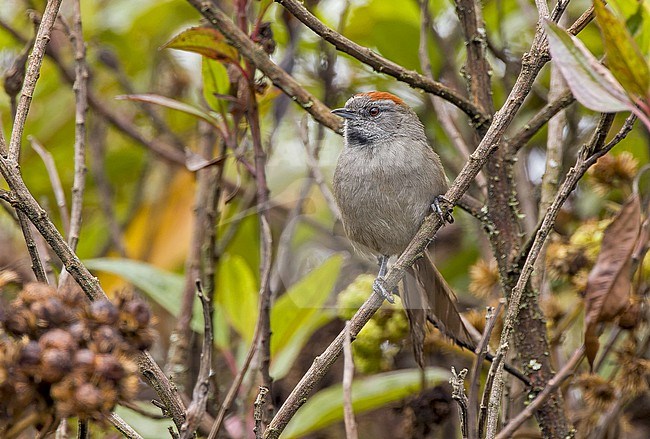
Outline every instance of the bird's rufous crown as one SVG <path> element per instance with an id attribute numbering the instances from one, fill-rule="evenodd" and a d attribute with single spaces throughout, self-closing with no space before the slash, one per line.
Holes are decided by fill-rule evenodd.
<path id="1" fill-rule="evenodd" d="M 399 105 L 406 106 L 406 104 L 403 100 L 396 96 L 392 94 L 387 92 L 371 91 L 372 92 L 359 93 L 359 95 L 367 96 L 372 100 L 389 100 Z"/>

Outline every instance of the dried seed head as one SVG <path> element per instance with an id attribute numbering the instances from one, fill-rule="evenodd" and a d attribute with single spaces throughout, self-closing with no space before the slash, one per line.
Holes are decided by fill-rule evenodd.
<path id="1" fill-rule="evenodd" d="M 597 374 L 583 374 L 577 378 L 576 383 L 579 386 L 583 389 L 583 395 L 586 405 L 591 409 L 601 411 L 605 410 L 612 402 L 616 400 L 616 394 L 614 386 L 609 382 Z"/>
<path id="2" fill-rule="evenodd" d="M 36 302 L 43 301 L 48 298 L 56 296 L 56 289 L 55 289 L 47 284 L 38 282 L 31 282 L 24 285 L 23 290 L 19 294 L 18 299 L 22 301 L 24 304 L 29 305 Z"/>
<path id="3" fill-rule="evenodd" d="M 73 359 L 73 366 L 74 370 L 89 374 L 89 375 L 93 373 L 95 367 L 95 363 L 96 357 L 95 353 L 88 349 L 81 349 L 76 351 Z"/>
<path id="4" fill-rule="evenodd" d="M 543 298 L 540 302 L 540 306 L 544 314 L 548 321 L 554 325 L 561 319 L 565 316 L 566 312 L 565 308 L 557 296 L 552 294 L 549 294 Z"/>
<path id="5" fill-rule="evenodd" d="M 74 394 L 75 399 L 79 407 L 83 413 L 91 414 L 91 413 L 99 411 L 102 405 L 102 392 L 95 386 L 89 383 L 82 383 L 76 390 Z"/>
<path id="6" fill-rule="evenodd" d="M 123 343 L 123 339 L 118 330 L 114 327 L 106 325 L 101 325 L 92 332 L 91 339 L 89 346 L 98 353 L 111 353 Z"/>
<path id="7" fill-rule="evenodd" d="M 611 154 L 607 154 L 598 159 L 596 163 L 588 172 L 589 179 L 595 192 L 604 196 L 612 190 L 630 185 L 638 171 L 638 162 L 634 156 L 627 150 L 616 155 Z"/>
<path id="8" fill-rule="evenodd" d="M 11 308 L 7 314 L 4 323 L 4 327 L 7 332 L 15 336 L 33 335 L 37 329 L 37 320 L 35 315 L 27 309 L 23 308 Z"/>
<path id="9" fill-rule="evenodd" d="M 102 380 L 116 382 L 120 380 L 124 377 L 126 372 L 116 357 L 109 354 L 101 354 L 96 356 L 94 364 L 95 368 L 95 372 L 101 381 Z"/>
<path id="10" fill-rule="evenodd" d="M 51 349 L 60 350 L 70 352 L 77 349 L 77 344 L 71 333 L 61 328 L 56 328 L 47 332 L 41 336 L 38 342 L 42 350 Z"/>
<path id="11" fill-rule="evenodd" d="M 41 380 L 47 383 L 54 383 L 59 381 L 65 377 L 72 369 L 72 364 L 70 352 L 64 350 L 54 349 L 47 349 L 43 351 L 41 358 L 41 364 L 35 377 L 36 381 Z"/>
<path id="12" fill-rule="evenodd" d="M 40 363 L 41 359 L 42 349 L 36 341 L 30 341 L 21 348 L 18 360 L 18 365 L 21 367 L 31 367 L 36 366 Z"/>
<path id="13" fill-rule="evenodd" d="M 103 325 L 114 325 L 118 320 L 119 316 L 119 312 L 115 306 L 110 301 L 106 300 L 99 300 L 92 303 L 89 308 L 89 317 L 97 323 Z"/>
<path id="14" fill-rule="evenodd" d="M 147 303 L 141 299 L 137 298 L 133 298 L 124 303 L 121 309 L 120 316 L 120 330 L 127 332 L 134 332 L 149 325 L 151 321 L 151 311 Z"/>
<path id="15" fill-rule="evenodd" d="M 72 316 L 67 307 L 56 297 L 50 297 L 44 300 L 32 303 L 30 307 L 31 312 L 33 312 L 37 319 L 37 323 L 39 327 L 46 328 L 57 327 L 67 325 L 72 320 Z"/>
<path id="16" fill-rule="evenodd" d="M 473 295 L 479 298 L 487 298 L 493 294 L 499 285 L 499 276 L 497 264 L 495 260 L 487 261 L 481 259 L 471 266 L 469 271 L 470 277 L 470 283 L 468 289 Z"/>

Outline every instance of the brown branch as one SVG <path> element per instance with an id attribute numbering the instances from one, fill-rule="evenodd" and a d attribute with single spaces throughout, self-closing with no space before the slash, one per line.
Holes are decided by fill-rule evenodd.
<path id="1" fill-rule="evenodd" d="M 193 392 L 192 401 L 187 410 L 186 419 L 180 430 L 180 439 L 189 439 L 193 437 L 206 410 L 206 406 L 210 387 L 209 383 L 212 365 L 213 333 L 212 323 L 211 300 L 203 292 L 200 282 L 196 282 L 196 287 L 197 293 L 202 305 L 204 324 L 204 333 L 202 349 L 199 371 Z"/>
<path id="2" fill-rule="evenodd" d="M 463 439 L 467 439 L 469 437 L 468 432 L 468 399 L 465 393 L 464 383 L 468 370 L 463 368 L 458 374 L 452 365 L 451 370 L 452 376 L 449 381 L 452 387 L 452 398 L 457 402 L 459 409 L 460 426 Z"/>
<path id="3" fill-rule="evenodd" d="M 116 413 L 110 413 L 107 417 L 108 422 L 114 426 L 121 434 L 128 439 L 143 439 L 141 435 L 139 434 Z"/>
<path id="4" fill-rule="evenodd" d="M 352 386 L 354 370 L 354 365 L 351 347 L 350 324 L 348 320 L 345 325 L 345 338 L 343 346 L 344 360 L 344 365 L 342 382 L 343 394 L 343 400 L 344 420 L 346 435 L 346 439 L 358 439 L 357 426 L 354 416 L 354 412 L 352 402 Z"/>
<path id="5" fill-rule="evenodd" d="M 573 372 L 584 357 L 585 348 L 583 344 L 581 347 L 577 349 L 569 360 L 557 373 L 554 377 L 549 380 L 543 390 L 525 408 L 502 429 L 496 437 L 496 439 L 504 439 L 512 437 L 518 428 L 528 419 L 532 416 L 535 412 L 559 387 Z"/>
<path id="6" fill-rule="evenodd" d="M 468 404 L 468 435 L 471 439 L 476 437 L 478 416 L 478 412 L 481 369 L 489 349 L 489 343 L 491 335 L 505 302 L 501 300 L 496 308 L 492 307 L 488 307 L 486 314 L 486 324 L 480 340 L 475 350 L 476 356 L 473 361 L 470 377 Z M 479 438 L 482 438 L 479 432 Z"/>
<path id="7" fill-rule="evenodd" d="M 182 389 L 190 385 L 187 381 L 188 361 L 192 331 L 191 324 L 194 300 L 196 296 L 196 280 L 201 279 L 208 297 L 212 298 L 214 281 L 207 276 L 203 278 L 200 270 L 216 264 L 215 255 L 202 264 L 202 249 L 210 246 L 209 242 L 214 238 L 212 231 L 218 220 L 219 212 L 216 213 L 214 218 L 208 219 L 208 213 L 215 209 L 216 201 L 220 196 L 222 175 L 224 162 L 215 166 L 211 166 L 197 171 L 196 176 L 197 184 L 194 199 L 192 234 L 185 266 L 185 282 L 183 290 L 179 314 L 170 338 L 170 344 L 165 369 L 168 375 L 172 376 L 176 384 Z M 207 123 L 199 122 L 200 148 L 202 157 L 213 157 L 216 137 L 215 130 Z M 219 140 L 220 154 L 223 149 L 223 142 Z"/>
<path id="8" fill-rule="evenodd" d="M 40 70 L 47 46 L 50 40 L 52 31 L 62 0 L 49 0 L 47 4 L 40 22 L 32 51 L 28 58 L 28 62 L 21 92 L 17 107 L 12 129 L 7 158 L 20 162 L 20 152 L 23 134 L 33 95 L 40 74 Z"/>
<path id="9" fill-rule="evenodd" d="M 483 138 L 445 195 L 445 199 L 455 204 L 468 189 L 479 171 L 499 145 L 507 129 L 531 88 L 533 82 L 543 63 L 539 54 L 539 48 L 544 40 L 541 31 L 537 35 L 530 54 L 524 57 L 521 72 L 503 107 L 496 113 L 493 121 Z M 344 336 L 342 331 L 330 344 L 322 354 L 317 357 L 281 407 L 265 432 L 264 438 L 277 438 L 298 409 L 306 400 L 311 390 L 323 377 L 341 353 Z M 407 248 L 392 266 L 385 277 L 385 287 L 389 290 L 394 289 L 404 276 L 406 269 L 411 266 L 427 246 L 442 224 L 438 215 L 429 215 Z M 351 337 L 355 337 L 381 305 L 383 298 L 373 293 L 360 308 L 350 322 Z"/>
<path id="10" fill-rule="evenodd" d="M 575 165 L 569 172 L 557 193 L 553 202 L 546 214 L 531 246 L 516 283 L 510 294 L 508 309 L 505 319 L 497 355 L 504 357 L 509 348 L 510 341 L 517 319 L 523 292 L 526 288 L 536 260 L 548 235 L 552 229 L 558 212 L 580 179 L 595 160 L 606 153 L 613 145 L 608 149 L 604 144 L 606 135 L 613 121 L 614 114 L 606 114 L 601 117 L 599 125 L 589 143 L 581 148 Z M 496 419 L 503 388 L 503 381 L 499 378 L 502 374 L 503 364 L 493 363 L 490 371 L 494 370 L 496 379 L 491 392 L 488 419 Z M 496 424 L 488 422 L 488 427 L 487 437 L 494 437 Z"/>
<path id="11" fill-rule="evenodd" d="M 63 226 L 64 230 L 68 230 L 70 221 L 65 194 L 55 162 L 51 153 L 45 149 L 43 145 L 38 140 L 29 134 L 27 137 L 33 150 L 39 155 L 45 166 L 53 191 Z"/>
<path id="12" fill-rule="evenodd" d="M 507 147 L 510 154 L 514 154 L 526 144 L 549 120 L 559 112 L 575 102 L 575 98 L 570 91 L 568 91 L 547 104 L 532 117 L 527 122 L 523 127 L 507 140 Z"/>
<path id="13" fill-rule="evenodd" d="M 263 426 L 263 420 L 264 406 L 266 402 L 266 396 L 270 390 L 264 386 L 260 386 L 259 391 L 254 403 L 254 413 L 253 415 L 255 424 L 254 429 L 255 439 L 261 439 L 262 435 Z"/>
<path id="14" fill-rule="evenodd" d="M 455 0 L 456 10 L 465 38 L 465 43 L 467 54 L 465 69 L 469 95 L 473 104 L 482 110 L 483 114 L 491 114 L 493 110 L 491 79 L 491 69 L 486 57 L 487 37 L 480 4 L 477 0 Z"/>
<path id="15" fill-rule="evenodd" d="M 280 89 L 314 117 L 317 121 L 338 133 L 342 132 L 342 120 L 330 113 L 330 109 L 314 96 L 303 88 L 299 83 L 271 60 L 264 50 L 254 43 L 244 32 L 240 30 L 226 14 L 211 3 L 199 0 L 187 0 L 194 7 L 213 25 L 222 33 L 228 42 L 238 50 L 240 54 L 270 79 Z"/>
<path id="16" fill-rule="evenodd" d="M 393 77 L 408 84 L 412 87 L 421 89 L 440 97 L 454 104 L 470 117 L 473 126 L 479 129 L 485 128 L 490 119 L 489 114 L 485 114 L 475 105 L 455 91 L 440 83 L 420 74 L 415 71 L 406 69 L 398 64 L 386 59 L 369 49 L 353 42 L 325 25 L 312 14 L 299 2 L 295 0 L 275 0 L 299 20 L 321 37 L 332 44 L 339 50 L 370 66 L 376 71 Z M 196 0 L 190 0 L 191 4 Z"/>

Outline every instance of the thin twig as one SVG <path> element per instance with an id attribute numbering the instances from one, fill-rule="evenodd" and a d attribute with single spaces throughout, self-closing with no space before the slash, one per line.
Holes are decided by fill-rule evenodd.
<path id="1" fill-rule="evenodd" d="M 480 379 L 482 366 L 489 349 L 489 342 L 493 330 L 504 305 L 503 299 L 496 307 L 488 307 L 486 313 L 486 323 L 483 333 L 475 351 L 476 356 L 473 361 L 470 377 L 468 404 L 468 437 L 471 439 L 476 437 L 478 417 L 478 407 L 479 403 L 478 399 L 480 387 Z"/>
<path id="2" fill-rule="evenodd" d="M 211 3 L 200 0 L 187 0 L 194 7 L 214 26 L 219 29 L 229 43 L 238 49 L 239 53 L 270 79 L 280 89 L 322 124 L 335 131 L 341 133 L 343 125 L 341 119 L 330 113 L 330 109 L 314 96 L 302 87 L 298 82 L 272 61 L 267 54 L 242 31 L 234 23 L 226 14 Z"/>
<path id="3" fill-rule="evenodd" d="M 340 211 L 332 193 L 326 183 L 318 162 L 318 155 L 319 151 L 317 147 L 311 145 L 309 136 L 307 120 L 303 118 L 300 123 L 299 129 L 300 137 L 306 152 L 306 163 L 310 174 L 314 182 L 319 189 L 325 200 L 328 207 L 334 218 L 339 219 L 341 216 Z"/>
<path id="4" fill-rule="evenodd" d="M 264 406 L 266 402 L 266 396 L 270 390 L 264 386 L 260 386 L 257 396 L 254 403 L 254 412 L 253 416 L 255 424 L 254 429 L 255 439 L 261 439 L 263 431 L 263 420 Z"/>
<path id="5" fill-rule="evenodd" d="M 507 140 L 507 147 L 511 155 L 520 149 L 554 116 L 559 112 L 566 108 L 574 102 L 575 98 L 569 90 L 547 104 L 532 117 L 527 122 L 523 127 Z"/>
<path id="6" fill-rule="evenodd" d="M 64 230 L 68 230 L 69 228 L 70 221 L 65 194 L 55 162 L 51 153 L 45 149 L 41 143 L 37 139 L 30 135 L 27 136 L 32 148 L 41 158 L 45 166 L 53 191 L 63 226 Z"/>
<path id="7" fill-rule="evenodd" d="M 170 338 L 170 342 L 165 369 L 168 375 L 172 376 L 175 382 L 182 389 L 190 385 L 187 378 L 187 373 L 189 368 L 188 357 L 190 349 L 192 331 L 191 324 L 194 303 L 196 296 L 196 280 L 201 279 L 202 257 L 202 249 L 206 248 L 210 233 L 215 229 L 214 223 L 207 218 L 213 191 L 221 189 L 220 181 L 224 164 L 213 165 L 196 172 L 197 183 L 194 198 L 194 202 L 191 240 L 185 265 L 185 278 L 179 314 Z M 215 130 L 207 123 L 199 122 L 200 146 L 201 156 L 210 157 L 214 154 Z M 203 279 L 204 287 L 208 287 L 213 282 Z M 207 288 L 206 294 L 211 298 L 212 290 Z M 205 269 L 211 262 L 206 261 Z"/>
<path id="8" fill-rule="evenodd" d="M 17 107 L 10 140 L 7 158 L 13 161 L 20 162 L 20 152 L 23 134 L 33 95 L 40 74 L 40 70 L 47 46 L 50 40 L 52 31 L 62 0 L 49 0 L 47 4 L 40 22 L 32 51 L 28 58 L 28 62 L 20 98 Z"/>
<path id="9" fill-rule="evenodd" d="M 342 384 L 343 394 L 343 401 L 344 419 L 346 435 L 346 439 L 357 439 L 358 435 L 357 430 L 357 426 L 354 415 L 354 411 L 352 403 L 352 386 L 354 371 L 354 365 L 351 347 L 350 323 L 348 320 L 345 325 L 345 338 L 343 346 L 344 364 Z"/>
<path id="10" fill-rule="evenodd" d="M 332 44 L 339 50 L 370 66 L 376 71 L 393 77 L 408 84 L 412 87 L 421 89 L 447 100 L 455 105 L 468 115 L 473 125 L 479 128 L 485 127 L 490 119 L 488 115 L 481 112 L 479 108 L 455 91 L 440 83 L 411 70 L 406 69 L 394 62 L 382 57 L 368 48 L 358 45 L 325 25 L 312 14 L 299 2 L 295 0 L 274 0 L 290 12 L 294 16 L 321 37 Z"/>
<path id="11" fill-rule="evenodd" d="M 491 367 L 488 372 L 484 389 L 479 409 L 478 424 L 478 438 L 483 438 L 487 420 L 488 422 L 487 416 L 488 408 L 490 401 L 491 390 L 494 383 L 496 368 Z M 492 365 L 502 363 L 504 358 L 500 355 L 497 355 L 493 360 Z"/>
<path id="12" fill-rule="evenodd" d="M 127 423 L 118 415 L 112 411 L 107 417 L 108 422 L 110 423 L 121 433 L 128 439 L 143 439 L 141 435 L 139 434 Z"/>
<path id="13" fill-rule="evenodd" d="M 188 439 L 193 437 L 205 412 L 210 388 L 209 383 L 211 371 L 213 342 L 212 313 L 210 299 L 203 292 L 200 282 L 196 281 L 196 290 L 202 306 L 204 323 L 204 334 L 200 364 L 199 371 L 193 392 L 192 401 L 189 406 L 186 413 L 186 419 L 180 430 L 180 439 Z"/>
<path id="14" fill-rule="evenodd" d="M 78 422 L 78 426 L 77 439 L 89 439 L 89 427 L 88 420 L 86 419 L 79 419 Z"/>
<path id="15" fill-rule="evenodd" d="M 585 348 L 584 345 L 577 349 L 567 363 L 558 371 L 554 377 L 549 380 L 541 392 L 525 408 L 502 429 L 496 437 L 498 439 L 503 439 L 510 438 L 522 424 L 534 414 L 535 410 L 539 408 L 573 372 L 584 357 Z"/>
<path id="16" fill-rule="evenodd" d="M 449 381 L 452 387 L 452 398 L 457 402 L 459 409 L 459 415 L 462 438 L 467 439 L 468 437 L 468 424 L 467 420 L 468 412 L 468 399 L 465 393 L 464 383 L 468 370 L 464 369 L 457 373 L 455 368 L 452 365 L 451 370 L 452 376 Z"/>
<path id="17" fill-rule="evenodd" d="M 70 226 L 67 231 L 68 243 L 71 249 L 75 252 L 78 242 L 82 217 L 83 197 L 85 189 L 85 177 L 87 170 L 85 162 L 86 158 L 86 116 L 88 109 L 88 67 L 86 63 L 86 50 L 83 36 L 80 0 L 74 0 L 73 5 L 73 21 L 70 29 L 69 38 L 73 46 L 75 62 L 75 79 L 73 85 L 73 89 L 75 96 L 75 130 L 74 153 L 74 172 L 71 202 Z M 65 281 L 65 277 L 62 273 L 60 284 Z"/>
<path id="18" fill-rule="evenodd" d="M 167 419 L 168 417 L 161 414 L 151 412 L 140 407 L 136 402 L 132 401 L 121 400 L 117 403 L 122 406 L 139 414 L 143 416 L 151 419 L 158 420 Z"/>

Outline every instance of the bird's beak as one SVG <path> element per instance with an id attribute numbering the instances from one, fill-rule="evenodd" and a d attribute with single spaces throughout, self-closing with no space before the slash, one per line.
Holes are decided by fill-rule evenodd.
<path id="1" fill-rule="evenodd" d="M 355 117 L 356 115 L 355 113 L 344 108 L 338 108 L 340 109 L 335 109 L 330 112 L 341 117 L 345 119 L 351 119 Z"/>

